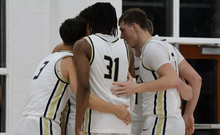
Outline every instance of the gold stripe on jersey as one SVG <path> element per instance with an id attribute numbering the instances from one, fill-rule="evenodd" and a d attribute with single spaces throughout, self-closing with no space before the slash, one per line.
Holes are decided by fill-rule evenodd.
<path id="1" fill-rule="evenodd" d="M 163 91 L 159 91 L 158 94 L 158 101 L 157 114 L 159 115 L 163 115 Z"/>
<path id="2" fill-rule="evenodd" d="M 89 109 L 87 108 L 85 113 L 84 120 L 84 127 L 83 132 L 86 133 L 88 132 L 89 118 Z"/>
<path id="3" fill-rule="evenodd" d="M 92 41 L 90 37 L 89 38 L 88 36 L 84 38 L 89 39 L 87 40 L 91 47 L 91 52 L 90 65 L 91 65 L 94 59 L 94 46 Z"/>
<path id="4" fill-rule="evenodd" d="M 49 135 L 49 120 L 44 118 L 43 121 L 43 122 L 44 128 L 43 126 L 44 130 L 44 135 Z"/>
<path id="5" fill-rule="evenodd" d="M 156 130 L 156 135 L 161 135 L 162 131 L 162 128 L 164 117 L 159 117 L 159 119 Z"/>
<path id="6" fill-rule="evenodd" d="M 55 91 L 55 94 L 52 98 L 50 103 L 49 108 L 46 114 L 47 114 L 45 117 L 53 119 L 54 116 L 56 112 L 56 109 L 55 108 L 58 103 L 58 102 L 61 97 L 60 96 L 63 91 L 64 89 L 65 91 L 64 86 L 67 84 L 65 83 L 64 83 L 61 81 L 60 80 L 57 88 Z"/>

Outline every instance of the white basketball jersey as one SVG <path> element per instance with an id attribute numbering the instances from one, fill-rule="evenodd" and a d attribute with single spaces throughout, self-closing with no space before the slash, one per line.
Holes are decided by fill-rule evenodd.
<path id="1" fill-rule="evenodd" d="M 67 103 L 67 104 L 62 113 L 62 118 L 61 122 L 63 123 L 61 125 L 62 131 L 63 129 L 66 135 L 70 135 L 74 133 L 75 135 L 75 124 L 76 108 L 76 97 L 74 93 L 72 92 L 71 96 Z"/>
<path id="2" fill-rule="evenodd" d="M 175 70 L 176 70 L 177 74 L 179 74 L 178 69 L 178 65 L 183 59 L 183 57 L 176 48 L 167 42 L 165 41 L 160 40 L 158 36 L 155 36 L 148 40 L 148 41 L 145 45 L 142 50 L 140 68 L 140 75 L 143 82 L 147 82 L 156 80 L 159 77 L 156 71 L 159 67 L 166 63 L 170 63 Z M 178 91 L 175 87 L 174 89 L 170 89 L 162 91 L 154 92 L 149 92 L 143 93 L 143 115 L 145 116 L 149 115 L 164 116 L 172 116 L 179 117 L 181 116 L 180 103 L 181 103 L 180 96 Z M 159 53 L 159 57 L 157 57 L 158 55 Z"/>
<path id="3" fill-rule="evenodd" d="M 143 121 L 145 120 L 142 115 L 142 109 L 143 109 L 142 105 L 143 93 L 136 93 L 136 98 L 134 110 L 132 114 L 132 121 Z M 139 71 L 140 57 L 136 57 L 134 54 L 135 63 L 134 61 L 135 69 L 136 81 L 137 83 L 141 83 L 143 82 L 140 76 Z"/>
<path id="4" fill-rule="evenodd" d="M 62 58 L 69 56 L 73 56 L 73 54 L 72 53 L 63 51 L 64 52 L 58 52 L 51 54 L 39 62 L 35 71 L 33 79 L 30 85 L 30 90 L 28 98 L 26 103 L 27 103 L 23 111 L 23 116 L 32 115 L 42 117 L 44 117 L 55 121 L 60 124 L 61 113 L 66 105 L 67 101 L 70 97 L 72 90 L 69 84 L 69 80 L 67 80 L 60 74 L 61 70 L 60 68 L 60 64 L 58 64 Z"/>
<path id="5" fill-rule="evenodd" d="M 118 105 L 125 104 L 130 105 L 130 96 L 117 97 L 111 93 L 110 89 L 114 86 L 111 84 L 115 81 L 127 81 L 127 75 L 129 67 L 129 60 L 128 47 L 123 40 L 109 35 L 99 34 L 100 33 L 92 35 L 84 38 L 89 42 L 91 46 L 92 54 L 91 52 L 90 69 L 90 79 L 89 77 L 90 85 L 90 89 L 91 93 L 108 102 Z M 88 110 L 85 115 L 84 124 L 85 122 L 84 128 L 84 132 L 99 133 L 130 133 L 131 129 L 130 125 L 127 126 L 123 121 L 117 118 L 115 114 L 105 113 L 93 110 Z M 127 109 L 130 110 L 130 108 Z"/>

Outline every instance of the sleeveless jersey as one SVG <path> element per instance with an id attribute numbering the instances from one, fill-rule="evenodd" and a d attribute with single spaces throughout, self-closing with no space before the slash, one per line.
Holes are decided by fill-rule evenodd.
<path id="1" fill-rule="evenodd" d="M 69 56 L 73 56 L 73 54 L 69 52 L 64 51 L 62 52 L 58 52 L 51 54 L 39 62 L 35 71 L 33 79 L 30 85 L 30 91 L 28 96 L 27 103 L 23 111 L 23 115 L 26 116 L 30 115 L 42 117 L 52 120 L 53 120 L 59 124 L 60 124 L 61 114 L 61 113 L 66 105 L 66 104 L 69 99 L 72 92 L 72 90 L 69 84 L 69 80 L 67 80 L 62 76 L 61 71 L 58 64 L 62 58 Z"/>
<path id="2" fill-rule="evenodd" d="M 140 75 L 143 82 L 148 82 L 156 80 L 159 77 L 156 71 L 161 66 L 166 63 L 170 63 L 177 73 L 178 74 L 179 74 L 178 69 L 178 65 L 183 59 L 183 57 L 177 49 L 166 41 L 162 41 L 158 36 L 155 36 L 148 40 L 144 47 L 142 49 L 140 68 Z M 180 96 L 178 91 L 175 87 L 174 89 L 170 89 L 162 91 L 153 92 L 149 92 L 143 93 L 143 115 L 146 116 L 152 115 L 161 116 L 168 116 L 181 117 L 180 102 L 181 104 Z"/>
<path id="3" fill-rule="evenodd" d="M 117 97 L 111 93 L 110 89 L 114 86 L 111 84 L 115 81 L 127 81 L 127 74 L 129 67 L 129 52 L 127 46 L 124 41 L 124 40 L 108 35 L 97 33 L 98 34 L 91 35 L 85 38 L 91 46 L 91 51 L 92 51 L 91 55 L 90 66 L 90 76 L 89 80 L 90 84 L 90 89 L 91 93 L 108 102 L 118 105 L 125 104 L 130 105 L 130 96 Z M 89 109 L 85 114 L 84 125 L 84 132 L 99 133 L 130 133 L 131 129 L 130 125 L 127 126 L 123 121 L 117 118 L 115 114 L 105 113 Z M 127 109 L 130 110 L 130 108 Z"/>
<path id="4" fill-rule="evenodd" d="M 74 93 L 72 92 L 71 96 L 67 103 L 65 108 L 64 109 L 62 113 L 62 117 L 61 121 L 62 119 L 61 123 L 62 121 L 61 127 L 63 131 L 64 129 L 65 134 L 68 135 L 72 135 L 70 134 L 74 135 L 75 133 L 75 124 L 76 108 L 76 97 Z"/>
<path id="5" fill-rule="evenodd" d="M 132 114 L 132 121 L 143 121 L 145 120 L 142 115 L 142 109 L 143 109 L 142 105 L 143 93 L 136 93 L 136 98 L 134 110 Z M 135 69 L 136 81 L 137 83 L 141 83 L 143 82 L 140 76 L 139 71 L 140 57 L 136 57 L 134 54 L 135 63 L 134 61 Z"/>

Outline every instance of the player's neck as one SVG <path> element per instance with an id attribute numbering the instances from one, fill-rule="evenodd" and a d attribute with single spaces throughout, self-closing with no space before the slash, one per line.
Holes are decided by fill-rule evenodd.
<path id="1" fill-rule="evenodd" d="M 71 45 L 64 45 L 61 51 L 68 51 L 73 52 L 73 46 Z"/>
<path id="2" fill-rule="evenodd" d="M 137 47 L 141 49 L 145 44 L 151 37 L 151 36 L 148 31 L 146 31 L 142 30 L 142 32 L 141 30 L 138 36 L 139 36 L 139 41 L 138 46 L 140 47 Z"/>

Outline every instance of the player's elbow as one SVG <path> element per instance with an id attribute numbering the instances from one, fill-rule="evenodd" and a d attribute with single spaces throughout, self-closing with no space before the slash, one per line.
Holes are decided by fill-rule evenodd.
<path id="1" fill-rule="evenodd" d="M 78 85 L 77 91 L 77 95 L 79 93 L 83 95 L 83 94 L 90 93 L 90 86 L 88 85 Z"/>

